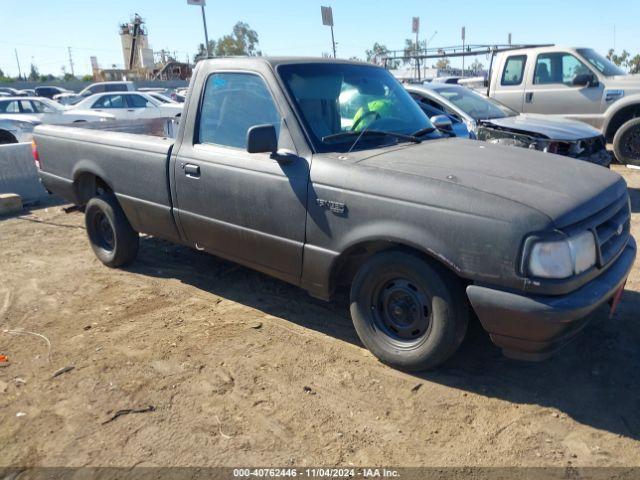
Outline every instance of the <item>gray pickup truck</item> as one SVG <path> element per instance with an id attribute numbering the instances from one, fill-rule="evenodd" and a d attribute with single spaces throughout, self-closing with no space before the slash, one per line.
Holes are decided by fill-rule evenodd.
<path id="1" fill-rule="evenodd" d="M 406 370 L 429 369 L 445 361 L 461 345 L 472 309 L 493 340 L 508 356 L 534 360 L 548 357 L 581 329 L 590 313 L 605 302 L 619 298 L 636 255 L 636 244 L 630 233 L 630 206 L 626 183 L 619 175 L 597 166 L 554 155 L 453 138 L 438 131 L 404 89 L 385 69 L 366 64 L 332 60 L 276 58 L 226 58 L 200 62 L 195 70 L 175 141 L 138 125 L 138 133 L 125 133 L 111 124 L 91 127 L 39 126 L 35 132 L 34 153 L 45 188 L 84 208 L 88 238 L 97 257 L 110 268 L 134 261 L 141 232 L 199 249 L 250 267 L 306 289 L 313 296 L 328 300 L 339 286 L 350 286 L 350 309 L 355 328 L 362 341 L 381 361 Z M 342 92 L 355 90 L 362 100 L 360 108 L 342 108 Z"/>
<path id="2" fill-rule="evenodd" d="M 628 74 L 592 49 L 551 46 L 520 49 L 502 52 L 497 55 L 491 69 L 488 95 L 519 112 L 550 115 L 583 121 L 600 130 L 608 143 L 612 143 L 615 155 L 620 162 L 640 165 L 640 75 Z"/>

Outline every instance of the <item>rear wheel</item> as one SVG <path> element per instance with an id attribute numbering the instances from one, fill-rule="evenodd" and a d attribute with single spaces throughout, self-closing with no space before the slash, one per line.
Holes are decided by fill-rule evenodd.
<path id="1" fill-rule="evenodd" d="M 619 128 L 614 137 L 613 144 L 614 153 L 617 159 L 620 163 L 627 164 L 640 165 L 640 118 L 636 118 L 626 122 Z"/>
<path id="2" fill-rule="evenodd" d="M 107 193 L 90 199 L 86 206 L 85 213 L 85 223 L 88 235 L 93 251 L 100 261 L 106 265 L 113 268 L 128 264 L 136 258 L 139 244 L 139 234 L 134 231 L 113 194 Z"/>
<path id="3" fill-rule="evenodd" d="M 9 132 L 4 130 L 0 130 L 0 144 L 11 144 L 18 143 L 17 139 L 14 135 Z"/>
<path id="4" fill-rule="evenodd" d="M 357 333 L 366 347 L 383 362 L 398 368 L 412 371 L 432 368 L 442 363 L 457 350 L 466 333 L 468 318 L 467 306 L 462 285 L 456 277 L 439 266 L 432 265 L 416 255 L 399 251 L 391 251 L 377 254 L 361 267 L 354 279 L 351 290 L 351 314 Z"/>

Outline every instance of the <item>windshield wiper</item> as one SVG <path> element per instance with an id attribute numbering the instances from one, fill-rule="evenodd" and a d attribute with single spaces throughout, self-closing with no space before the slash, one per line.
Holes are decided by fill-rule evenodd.
<path id="1" fill-rule="evenodd" d="M 421 143 L 422 140 L 415 135 L 408 135 L 390 131 L 370 130 L 365 130 L 361 132 L 353 131 L 341 132 L 325 136 L 320 139 L 324 142 L 330 141 L 370 135 L 375 136 L 392 136 L 399 139 L 413 142 L 414 143 Z"/>
<path id="2" fill-rule="evenodd" d="M 420 129 L 412 133 L 411 136 L 418 137 L 434 132 L 437 129 L 434 127 L 427 127 Z"/>

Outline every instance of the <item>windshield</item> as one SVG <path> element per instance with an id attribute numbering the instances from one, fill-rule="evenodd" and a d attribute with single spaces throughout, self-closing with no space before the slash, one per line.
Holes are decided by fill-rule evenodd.
<path id="1" fill-rule="evenodd" d="M 61 105 L 54 101 L 43 97 L 44 98 L 39 98 L 36 103 L 39 102 L 44 105 L 43 111 L 45 111 L 47 107 L 48 108 L 56 112 L 59 112 L 64 110 L 64 109 Z M 38 108 L 38 105 L 35 107 Z"/>
<path id="2" fill-rule="evenodd" d="M 396 79 L 387 71 L 379 67 L 362 65 L 334 63 L 318 63 L 316 64 L 292 64 L 279 66 L 278 71 L 301 116 L 317 151 L 323 152 L 336 151 L 345 151 L 352 147 L 355 139 L 350 136 L 349 131 L 355 135 L 363 130 L 408 135 L 418 131 L 432 129 L 430 121 Z M 403 141 L 401 137 L 388 135 L 368 135 L 357 142 L 359 148 L 371 148 L 385 144 Z"/>
<path id="3" fill-rule="evenodd" d="M 626 75 L 626 72 L 592 49 L 577 49 L 577 52 L 603 75 L 606 76 Z"/>
<path id="4" fill-rule="evenodd" d="M 446 99 L 475 120 L 485 120 L 495 118 L 502 118 L 516 116 L 518 113 L 506 106 L 494 100 L 481 95 L 466 87 L 458 86 L 449 86 L 434 89 L 437 93 Z"/>

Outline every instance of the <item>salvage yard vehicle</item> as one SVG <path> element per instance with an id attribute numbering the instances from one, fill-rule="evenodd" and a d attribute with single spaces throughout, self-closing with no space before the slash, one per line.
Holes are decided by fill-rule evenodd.
<path id="1" fill-rule="evenodd" d="M 134 91 L 136 90 L 136 86 L 134 82 L 128 81 L 111 81 L 109 82 L 100 82 L 94 83 L 86 87 L 78 93 L 68 92 L 69 93 L 54 96 L 53 99 L 61 103 L 69 105 L 73 105 L 78 103 L 84 99 L 98 93 L 121 92 Z"/>
<path id="2" fill-rule="evenodd" d="M 0 99 L 0 118 L 12 118 L 19 119 L 23 117 L 35 118 L 39 123 L 66 124 L 66 123 L 99 121 L 112 120 L 114 116 L 107 113 L 75 110 L 66 109 L 56 102 L 47 98 L 41 97 L 13 97 L 6 99 Z"/>
<path id="3" fill-rule="evenodd" d="M 103 93 L 93 95 L 74 105 L 70 111 L 94 113 L 99 112 L 111 115 L 118 119 L 127 120 L 150 118 L 174 117 L 182 114 L 182 105 L 177 103 L 165 103 L 152 97 L 148 94 L 140 92 L 114 92 L 112 93 Z"/>
<path id="4" fill-rule="evenodd" d="M 490 143 L 528 148 L 573 157 L 603 166 L 609 166 L 612 156 L 607 152 L 603 136 L 599 131 L 582 122 L 549 116 L 533 114 L 519 114 L 512 109 L 463 86 L 431 83 L 424 85 L 406 85 L 410 94 L 429 115 L 444 114 L 452 119 L 452 129 L 458 130 L 462 125 L 471 136 Z"/>
<path id="5" fill-rule="evenodd" d="M 53 99 L 56 95 L 72 93 L 68 90 L 61 87 L 53 86 L 39 86 L 34 89 L 36 96 L 51 99 Z"/>
<path id="6" fill-rule="evenodd" d="M 0 145 L 24 142 L 28 142 L 32 140 L 33 129 L 41 122 L 34 118 L 2 118 L 0 115 Z"/>
<path id="7" fill-rule="evenodd" d="M 340 286 L 350 287 L 350 310 L 356 331 L 366 347 L 382 361 L 400 369 L 417 370 L 438 366 L 457 350 L 464 337 L 472 308 L 496 345 L 511 357 L 535 360 L 547 358 L 585 326 L 589 313 L 613 298 L 619 299 L 636 254 L 636 242 L 630 234 L 630 204 L 626 184 L 618 174 L 597 166 L 531 150 L 508 148 L 440 134 L 398 81 L 388 71 L 372 65 L 340 60 L 245 57 L 212 59 L 197 63 L 176 138 L 113 131 L 108 122 L 90 127 L 40 126 L 35 130 L 34 154 L 45 188 L 84 208 L 88 239 L 98 259 L 111 268 L 135 261 L 141 232 L 195 248 L 250 267 L 306 289 L 311 295 L 328 300 Z M 340 117 L 339 93 L 352 88 L 368 99 L 350 124 Z"/>
<path id="8" fill-rule="evenodd" d="M 630 75 L 592 49 L 546 46 L 505 51 L 497 54 L 490 73 L 488 95 L 519 112 L 547 114 L 583 121 L 600 130 L 608 143 L 612 143 L 616 158 L 623 163 L 640 164 L 640 75 Z"/>

